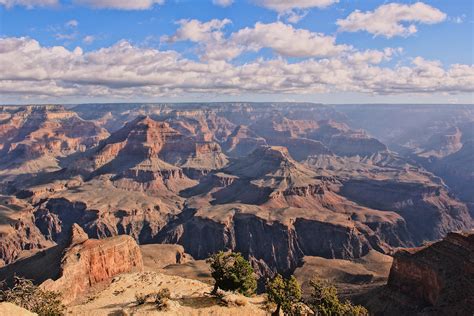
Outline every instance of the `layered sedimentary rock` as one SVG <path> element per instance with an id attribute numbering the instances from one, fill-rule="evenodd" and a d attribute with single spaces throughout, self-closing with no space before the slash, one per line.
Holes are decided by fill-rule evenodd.
<path id="1" fill-rule="evenodd" d="M 68 237 L 68 231 L 75 222 L 95 239 L 127 234 L 141 244 L 158 243 L 179 243 L 194 257 L 201 259 L 218 250 L 231 249 L 243 252 L 262 273 L 290 272 L 307 256 L 350 259 L 362 257 L 374 249 L 389 254 L 394 247 L 417 246 L 425 240 L 441 237 L 451 230 L 469 228 L 473 224 L 466 207 L 450 190 L 455 187 L 430 173 L 404 152 L 398 154 L 354 124 L 353 119 L 331 107 L 306 104 L 216 104 L 83 105 L 76 108 L 79 114 L 99 126 L 108 128 L 111 135 L 84 149 L 70 146 L 63 152 L 50 156 L 55 166 L 52 170 L 39 166 L 40 173 L 29 173 L 24 177 L 0 178 L 0 188 L 3 194 L 14 195 L 24 205 L 25 213 L 15 209 L 9 212 L 5 224 L 6 236 L 0 253 L 8 263 L 20 259 L 24 253 L 63 243 Z M 25 126 L 17 112 L 26 108 L 1 108 L 1 117 L 10 120 L 13 129 L 7 124 L 2 125 L 3 135 L 14 135 L 15 126 Z M 34 112 L 39 109 L 53 120 L 61 111 L 46 107 L 26 107 L 27 111 Z M 42 138 L 31 138 L 31 146 L 41 148 Z M 80 128 L 94 130 L 87 120 Z M 92 139 L 95 133 L 76 131 Z M 463 153 L 464 147 L 442 159 Z M 455 149 L 454 143 L 448 144 L 442 148 Z M 466 151 L 463 161 L 469 161 L 470 153 Z M 461 127 L 463 144 L 467 134 Z M 67 120 L 76 120 L 74 112 Z M 460 175 L 452 173 L 456 183 Z M 3 148 L 10 146 L 8 141 L 2 143 Z"/>
<path id="2" fill-rule="evenodd" d="M 27 203 L 14 197 L 8 196 L 0 196 L 0 266 L 11 263 L 20 258 L 28 255 L 38 250 L 50 247 L 54 245 L 51 241 L 47 240 L 35 224 L 35 220 L 33 214 L 33 207 Z"/>
<path id="3" fill-rule="evenodd" d="M 434 315 L 471 315 L 473 311 L 474 294 L 474 231 L 460 233 L 449 233 L 443 240 L 418 248 L 400 250 L 395 254 L 387 285 L 384 289 L 377 290 L 375 294 L 368 298 L 368 305 L 374 313 L 381 312 L 388 315 L 413 314 Z"/>
<path id="4" fill-rule="evenodd" d="M 66 110 L 60 106 L 32 106 L 23 108 L 7 108 L 8 118 L 0 122 L 0 165 L 3 169 L 0 175 L 11 179 L 13 175 L 58 169 L 56 158 L 83 151 L 96 145 L 102 139 L 108 136 L 107 132 L 92 121 L 83 120 L 74 112 Z"/>
<path id="5" fill-rule="evenodd" d="M 60 276 L 56 281 L 49 280 L 43 283 L 41 287 L 51 290 L 58 291 L 63 294 L 63 301 L 67 303 L 72 301 L 85 293 L 91 288 L 97 285 L 106 283 L 111 281 L 114 276 L 123 273 L 135 272 L 143 270 L 143 264 L 141 252 L 136 242 L 129 236 L 124 235 L 100 240 L 89 239 L 86 233 L 77 225 L 72 225 L 69 243 L 65 249 L 62 258 Z"/>

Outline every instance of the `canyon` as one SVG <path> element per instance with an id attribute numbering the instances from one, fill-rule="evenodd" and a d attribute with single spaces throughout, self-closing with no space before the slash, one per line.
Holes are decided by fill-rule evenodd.
<path id="1" fill-rule="evenodd" d="M 24 271 L 25 276 L 54 289 L 76 285 L 69 292 L 71 301 L 86 292 L 87 285 L 74 276 L 89 274 L 89 284 L 110 281 L 116 274 L 142 270 L 143 263 L 137 245 L 149 248 L 143 260 L 168 265 L 200 262 L 219 250 L 238 251 L 246 257 L 262 279 L 276 274 L 291 275 L 327 274 L 332 263 L 340 265 L 341 269 L 356 269 L 361 275 L 344 274 L 344 280 L 388 282 L 387 287 L 404 289 L 414 282 L 418 259 L 409 259 L 424 250 L 399 250 L 418 249 L 428 242 L 440 240 L 472 251 L 455 232 L 473 230 L 474 224 L 473 160 L 474 112 L 471 107 L 461 105 L 437 111 L 426 104 L 410 107 L 399 105 L 327 105 L 284 103 L 185 103 L 181 104 L 105 104 L 0 106 L 0 242 L 0 276 L 7 279 L 13 271 Z M 57 268 L 47 276 L 30 267 L 35 261 L 52 263 Z M 414 289 L 418 299 L 435 306 L 440 294 L 426 294 L 424 289 Z M 113 269 L 87 268 L 102 257 L 120 264 Z M 357 287 L 348 287 L 348 297 L 364 297 Z M 394 263 L 388 276 L 392 255 Z"/>

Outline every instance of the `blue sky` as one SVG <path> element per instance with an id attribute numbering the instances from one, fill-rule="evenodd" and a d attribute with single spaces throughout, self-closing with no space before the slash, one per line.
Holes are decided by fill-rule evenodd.
<path id="1" fill-rule="evenodd" d="M 7 69 L 0 76 L 0 102 L 7 103 L 149 101 L 228 101 L 232 100 L 263 101 L 305 101 L 331 103 L 353 103 L 360 102 L 473 103 L 473 28 L 473 2 L 466 0 L 401 1 L 323 0 L 298 0 L 293 2 L 273 0 L 225 1 L 219 4 L 212 1 L 168 0 L 161 1 L 139 0 L 140 8 L 130 7 L 125 0 L 0 0 L 0 68 Z M 60 47 L 63 51 L 52 51 L 51 47 Z"/>

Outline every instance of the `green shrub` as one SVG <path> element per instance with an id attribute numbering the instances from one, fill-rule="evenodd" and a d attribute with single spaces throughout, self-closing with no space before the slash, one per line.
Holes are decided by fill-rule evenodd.
<path id="1" fill-rule="evenodd" d="M 249 296 L 255 292 L 257 285 L 255 274 L 253 269 L 248 261 L 244 259 L 240 253 L 226 252 L 221 251 L 211 256 L 207 261 L 210 264 L 211 274 L 215 281 L 214 289 L 213 289 L 212 294 L 216 295 L 219 288 L 225 291 L 236 291 L 244 295 Z"/>
<path id="2" fill-rule="evenodd" d="M 292 276 L 288 279 L 284 279 L 279 273 L 275 278 L 267 283 L 266 287 L 266 291 L 268 296 L 268 300 L 273 303 L 277 306 L 274 314 L 279 315 L 281 308 L 286 315 L 291 315 L 298 314 L 298 307 L 297 303 L 301 300 L 301 288 L 298 282 L 294 276 Z"/>
<path id="3" fill-rule="evenodd" d="M 10 302 L 37 314 L 40 316 L 56 316 L 63 315 L 65 307 L 62 303 L 60 293 L 44 290 L 33 284 L 31 280 L 19 277 L 15 277 L 14 286 L 9 289 L 0 290 L 0 301 Z"/>
<path id="4" fill-rule="evenodd" d="M 313 311 L 315 315 L 328 316 L 364 316 L 368 315 L 368 311 L 363 306 L 357 305 L 353 306 L 351 302 L 347 301 L 343 303 L 339 300 L 336 287 L 325 281 L 317 280 L 310 281 L 311 291 L 311 297 L 307 304 Z"/>

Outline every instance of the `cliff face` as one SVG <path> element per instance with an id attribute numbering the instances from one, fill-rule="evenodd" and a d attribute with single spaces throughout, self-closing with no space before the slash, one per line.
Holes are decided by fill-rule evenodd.
<path id="1" fill-rule="evenodd" d="M 396 253 L 390 273 L 388 283 L 388 287 L 394 290 L 399 291 L 417 300 L 433 306 L 443 306 L 443 303 L 449 303 L 454 310 L 463 306 L 468 309 L 472 307 L 474 300 L 474 232 L 469 233 L 449 233 L 445 239 L 425 247 L 408 250 L 402 250 Z"/>
<path id="2" fill-rule="evenodd" d="M 466 205 L 453 198 L 443 187 L 434 183 L 428 184 L 413 182 L 406 182 L 390 180 L 379 181 L 375 180 L 363 179 L 365 180 L 350 180 L 345 182 L 341 190 L 342 195 L 360 204 L 371 208 L 391 210 L 398 213 L 406 220 L 411 239 L 415 244 L 419 244 L 426 240 L 432 240 L 441 238 L 447 233 L 454 230 L 469 229 L 472 225 L 472 220 Z"/>
<path id="3" fill-rule="evenodd" d="M 60 106 L 49 106 L 44 107 L 28 107 L 9 114 L 9 118 L 0 123 L 0 152 L 2 156 L 0 159 L 0 165 L 11 168 L 45 156 L 50 157 L 63 157 L 71 153 L 83 151 L 98 144 L 100 140 L 108 136 L 108 133 L 94 122 L 81 119 L 76 113 L 66 110 Z"/>
<path id="4" fill-rule="evenodd" d="M 123 273 L 141 271 L 143 270 L 143 264 L 141 252 L 134 239 L 125 235 L 99 240 L 89 239 L 87 235 L 77 224 L 72 226 L 69 244 L 65 250 L 61 262 L 61 268 L 60 277 L 54 281 L 48 280 L 41 285 L 47 289 L 61 292 L 65 303 L 71 302 L 88 291 L 91 287 L 111 281 L 114 276 Z"/>
<path id="5" fill-rule="evenodd" d="M 409 159 L 388 150 L 386 146 L 362 130 L 354 130 L 346 124 L 349 120 L 334 109 L 312 105 L 289 105 L 215 104 L 149 105 L 97 105 L 80 111 L 89 121 L 80 120 L 74 112 L 54 107 L 1 108 L 0 143 L 3 153 L 19 143 L 44 150 L 44 142 L 50 144 L 51 153 L 57 153 L 56 135 L 66 141 L 59 157 L 46 155 L 46 160 L 25 156 L 36 171 L 6 180 L 0 167 L 0 190 L 2 194 L 14 195 L 25 204 L 24 218 L 18 208 L 0 208 L 0 219 L 5 229 L 1 231 L 0 256 L 9 264 L 25 253 L 64 242 L 71 227 L 76 222 L 94 239 L 128 234 L 141 244 L 161 242 L 182 244 L 187 252 L 200 259 L 220 250 L 231 249 L 244 253 L 263 272 L 288 272 L 295 268 L 304 256 L 321 256 L 325 258 L 358 258 L 372 249 L 387 253 L 394 247 L 416 246 L 424 241 L 443 237 L 448 231 L 472 227 L 472 222 L 465 205 L 452 194 L 442 181 Z M 470 163 L 470 151 L 464 148 L 446 157 Z M 107 126 L 112 134 L 95 144 L 98 126 Z M 471 173 L 460 171 L 451 175 L 458 180 Z M 48 134 L 41 121 L 52 128 Z M 23 142 L 25 134 L 34 136 Z"/>
<path id="6" fill-rule="evenodd" d="M 450 233 L 442 240 L 423 247 L 400 250 L 395 254 L 386 287 L 376 289 L 361 301 L 375 314 L 394 315 L 472 315 L 474 303 L 474 231 L 459 233 Z"/>
<path id="7" fill-rule="evenodd" d="M 35 224 L 35 220 L 33 214 L 33 208 L 28 204 L 21 200 L 14 197 L 0 195 L 0 267 L 5 264 L 9 264 L 21 257 L 35 251 L 53 246 L 54 244 L 45 237 Z"/>

